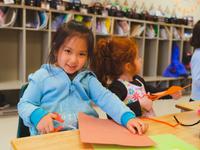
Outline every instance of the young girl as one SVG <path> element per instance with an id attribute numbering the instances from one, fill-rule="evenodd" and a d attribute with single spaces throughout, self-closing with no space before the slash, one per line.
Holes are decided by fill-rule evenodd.
<path id="1" fill-rule="evenodd" d="M 110 39 L 100 39 L 97 44 L 94 54 L 94 56 L 91 62 L 91 68 L 95 73 L 104 86 L 106 86 L 122 100 L 130 109 L 134 111 L 137 116 L 154 116 L 154 112 L 152 108 L 152 101 L 147 96 L 147 92 L 159 92 L 161 91 L 151 87 L 149 90 L 144 80 L 144 79 L 137 75 L 140 71 L 142 63 L 138 55 L 138 50 L 136 45 L 133 40 L 126 38 L 114 37 Z M 173 98 L 178 98 L 180 97 L 179 93 L 173 94 Z M 111 84 L 107 83 L 111 80 Z"/>
<path id="2" fill-rule="evenodd" d="M 62 126 L 62 130 L 66 130 L 77 129 L 77 116 L 79 112 L 83 112 L 93 116 L 98 117 L 98 115 L 92 107 L 90 101 L 91 100 L 114 119 L 118 123 L 126 127 L 134 133 L 143 134 L 147 129 L 147 124 L 136 118 L 135 114 L 118 99 L 119 98 L 110 92 L 110 91 L 103 87 L 92 72 L 86 69 L 87 62 L 93 55 L 93 48 L 94 40 L 92 31 L 80 23 L 73 21 L 71 21 L 66 24 L 64 24 L 58 29 L 52 42 L 52 48 L 49 57 L 49 63 L 44 65 L 37 71 L 29 76 L 29 84 L 18 104 L 18 111 L 20 116 L 23 120 L 25 125 L 29 127 L 31 135 L 43 134 L 55 131 L 55 128 Z M 57 116 L 56 113 L 60 114 L 64 122 L 60 123 L 55 120 Z"/>

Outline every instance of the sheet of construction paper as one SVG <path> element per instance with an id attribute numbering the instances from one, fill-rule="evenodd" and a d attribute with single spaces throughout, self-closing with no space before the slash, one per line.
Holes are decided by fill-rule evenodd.
<path id="1" fill-rule="evenodd" d="M 151 146 L 155 144 L 152 139 L 145 135 L 140 135 L 131 133 L 128 129 L 125 128 L 111 120 L 95 118 L 91 116 L 89 116 L 83 113 L 79 113 L 78 120 L 79 125 L 80 135 L 81 142 L 86 143 L 106 144 L 111 144 L 129 146 Z"/>
<path id="2" fill-rule="evenodd" d="M 129 147 L 113 145 L 100 145 L 94 144 L 93 146 L 94 150 L 123 150 L 121 149 L 130 150 L 198 150 L 193 145 L 189 144 L 178 138 L 174 135 L 170 134 L 163 134 L 161 135 L 157 135 L 151 136 L 149 137 L 157 143 L 155 146 L 149 147 Z"/>

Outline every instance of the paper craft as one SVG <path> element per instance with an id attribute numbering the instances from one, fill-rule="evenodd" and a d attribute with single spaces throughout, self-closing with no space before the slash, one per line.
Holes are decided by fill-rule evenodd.
<path id="1" fill-rule="evenodd" d="M 121 149 L 130 150 L 198 150 L 193 145 L 189 144 L 182 140 L 178 138 L 174 135 L 168 134 L 165 134 L 161 135 L 157 135 L 151 136 L 149 137 L 157 143 L 154 147 L 145 147 L 139 148 L 131 147 L 127 147 L 112 145 L 100 145 L 94 144 L 93 146 L 94 150 L 123 150 Z"/>
<path id="2" fill-rule="evenodd" d="M 178 86 L 171 86 L 170 88 L 162 92 L 155 93 L 150 95 L 147 95 L 149 99 L 150 98 L 151 100 L 155 100 L 160 98 L 161 97 L 168 95 L 170 95 L 183 90 L 185 88 Z"/>
<path id="3" fill-rule="evenodd" d="M 89 116 L 83 113 L 79 113 L 78 120 L 79 128 L 80 132 L 80 136 L 81 142 L 86 143 L 106 144 L 111 144 L 127 146 L 151 146 L 155 144 L 150 138 L 145 135 L 140 135 L 131 133 L 129 130 L 124 127 L 121 126 L 114 122 L 114 121 L 106 119 L 100 119 Z"/>

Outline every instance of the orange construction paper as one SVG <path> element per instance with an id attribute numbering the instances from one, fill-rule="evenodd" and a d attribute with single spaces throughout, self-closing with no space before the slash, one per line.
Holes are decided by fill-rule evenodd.
<path id="1" fill-rule="evenodd" d="M 89 116 L 83 113 L 79 113 L 78 120 L 79 128 L 80 132 L 80 136 L 81 142 L 85 143 L 102 144 L 111 144 L 127 146 L 135 146 L 139 147 L 144 146 L 152 146 L 156 144 L 147 136 L 145 135 L 140 135 L 131 133 L 128 129 L 125 128 L 111 120 L 95 118 L 91 116 Z"/>
<path id="2" fill-rule="evenodd" d="M 178 86 L 171 86 L 170 88 L 162 92 L 155 93 L 150 95 L 146 95 L 149 96 L 147 97 L 153 100 L 159 99 L 161 97 L 168 95 L 170 95 L 183 90 L 185 88 Z"/>

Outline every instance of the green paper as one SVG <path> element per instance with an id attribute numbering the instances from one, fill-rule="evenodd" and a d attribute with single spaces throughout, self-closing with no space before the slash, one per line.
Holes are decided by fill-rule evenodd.
<path id="1" fill-rule="evenodd" d="M 93 144 L 94 150 L 119 150 L 123 149 L 128 150 L 197 150 L 193 145 L 189 144 L 182 140 L 178 138 L 174 135 L 170 134 L 161 134 L 163 135 L 158 135 L 150 136 L 151 139 L 156 143 L 157 143 L 156 146 L 152 147 L 129 147 L 114 145 L 101 145 Z"/>

